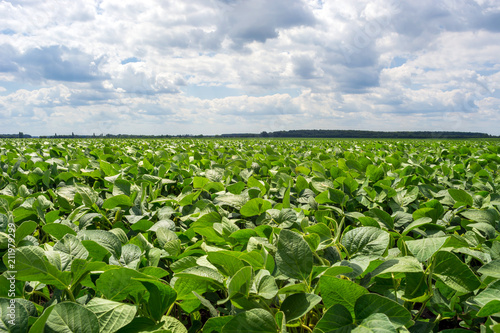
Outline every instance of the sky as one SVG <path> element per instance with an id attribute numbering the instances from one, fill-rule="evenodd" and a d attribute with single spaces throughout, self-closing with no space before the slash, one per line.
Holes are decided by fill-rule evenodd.
<path id="1" fill-rule="evenodd" d="M 94 134 L 190 134 L 255 133 L 297 129 L 356 129 L 360 130 L 469 131 L 500 135 L 500 0 L 429 0 L 409 1 L 387 0 L 360 1 L 347 0 L 57 0 L 0 0 L 0 133 L 24 132 L 33 135 Z"/>

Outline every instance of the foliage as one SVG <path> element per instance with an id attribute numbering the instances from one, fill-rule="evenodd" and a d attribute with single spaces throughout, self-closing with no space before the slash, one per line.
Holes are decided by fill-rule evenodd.
<path id="1" fill-rule="evenodd" d="M 10 332 L 366 332 L 436 332 L 448 329 L 493 332 L 500 331 L 500 176 L 498 172 L 500 145 L 497 141 L 190 140 L 87 140 L 0 140 L 0 249 L 3 260 L 0 269 L 0 330 Z M 15 225 L 15 267 L 9 262 L 8 243 Z M 12 285 L 15 290 L 15 323 L 8 318 Z"/>

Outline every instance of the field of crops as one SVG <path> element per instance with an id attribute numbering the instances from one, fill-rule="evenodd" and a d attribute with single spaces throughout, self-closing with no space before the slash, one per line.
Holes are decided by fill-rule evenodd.
<path id="1" fill-rule="evenodd" d="M 468 332 L 500 332 L 500 141 L 234 140 L 6 140 L 0 141 L 0 276 L 0 332 L 121 332 L 269 332 Z"/>

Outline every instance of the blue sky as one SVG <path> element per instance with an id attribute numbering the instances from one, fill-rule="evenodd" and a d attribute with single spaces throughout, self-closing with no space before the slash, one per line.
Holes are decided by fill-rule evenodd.
<path id="1" fill-rule="evenodd" d="M 20 131 L 34 135 L 79 133 L 84 134 L 211 134 L 306 129 L 424 130 L 475 131 L 500 135 L 500 2 L 493 0 L 398 1 L 394 0 L 357 1 L 345 0 L 194 0 L 187 1 L 149 0 L 44 0 L 2 1 L 0 8 L 0 133 L 16 133 Z"/>

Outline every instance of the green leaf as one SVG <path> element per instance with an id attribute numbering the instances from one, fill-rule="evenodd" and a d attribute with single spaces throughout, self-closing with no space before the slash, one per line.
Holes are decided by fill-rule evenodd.
<path id="1" fill-rule="evenodd" d="M 421 262 L 424 262 L 431 258 L 446 242 L 450 237 L 436 237 L 434 238 L 425 238 L 416 240 L 406 241 L 406 244 L 411 253 Z"/>
<path id="2" fill-rule="evenodd" d="M 355 325 L 350 311 L 341 304 L 335 304 L 326 311 L 323 316 L 318 322 L 315 327 L 313 333 L 344 333 L 351 332 L 351 330 L 355 328 Z"/>
<path id="3" fill-rule="evenodd" d="M 73 229 L 66 225 L 59 223 L 49 223 L 51 224 L 47 224 L 42 227 L 43 231 L 59 240 L 59 239 L 63 238 L 66 234 L 76 235 L 76 233 Z"/>
<path id="4" fill-rule="evenodd" d="M 253 271 L 251 266 L 245 266 L 238 271 L 230 280 L 228 286 L 228 296 L 230 299 L 236 296 L 241 296 L 248 297 L 251 286 L 253 282 Z"/>
<path id="5" fill-rule="evenodd" d="M 477 314 L 478 317 L 484 317 L 496 314 L 496 313 L 500 313 L 500 300 L 492 300 L 483 306 Z"/>
<path id="6" fill-rule="evenodd" d="M 147 289 L 139 282 L 133 278 L 153 279 L 146 275 L 134 270 L 127 268 L 120 268 L 118 269 L 113 269 L 102 273 L 96 282 L 97 290 L 103 294 L 103 296 L 110 300 L 121 301 L 125 299 L 129 294 L 141 292 Z"/>
<path id="7" fill-rule="evenodd" d="M 500 278 L 500 259 L 497 259 L 485 264 L 480 268 L 479 268 L 477 272 L 481 274 L 486 276 L 490 276 L 496 278 Z"/>
<path id="8" fill-rule="evenodd" d="M 308 244 L 298 233 L 286 229 L 280 230 L 276 256 L 275 258 L 279 271 L 288 277 L 304 281 L 307 281 L 312 271 L 313 265 L 313 254 Z"/>
<path id="9" fill-rule="evenodd" d="M 204 324 L 202 332 L 205 333 L 218 333 L 222 331 L 223 326 L 224 326 L 234 317 L 229 315 L 229 316 L 210 318 Z"/>
<path id="10" fill-rule="evenodd" d="M 301 293 L 293 294 L 287 297 L 283 302 L 280 308 L 280 311 L 283 311 L 287 322 L 291 322 L 292 321 L 300 318 L 306 314 L 316 306 L 322 300 L 320 296 L 313 294 Z"/>
<path id="11" fill-rule="evenodd" d="M 435 225 L 433 222 L 432 218 L 428 217 L 424 217 L 410 223 L 410 224 L 403 230 L 402 235 L 403 236 L 407 235 L 409 232 L 415 229 L 425 225 L 429 225 L 431 224 L 435 226 Z"/>
<path id="12" fill-rule="evenodd" d="M 277 325 L 274 318 L 268 311 L 261 309 L 252 309 L 238 314 L 229 321 L 222 329 L 222 333 L 239 333 L 243 332 L 266 333 L 277 333 L 278 329 Z"/>
<path id="13" fill-rule="evenodd" d="M 326 308 L 329 308 L 337 304 L 341 305 L 349 311 L 351 315 L 354 315 L 354 309 L 356 302 L 361 296 L 369 293 L 367 289 L 351 281 L 330 276 L 323 275 L 320 279 L 320 293 Z"/>
<path id="14" fill-rule="evenodd" d="M 17 228 L 15 232 L 15 243 L 18 244 L 25 237 L 33 233 L 38 225 L 36 222 L 32 221 L 25 221 L 18 227 Z"/>
<path id="15" fill-rule="evenodd" d="M 380 224 L 386 227 L 390 230 L 394 229 L 394 222 L 392 217 L 386 212 L 377 208 L 373 208 L 365 214 L 365 215 L 374 219 Z"/>
<path id="16" fill-rule="evenodd" d="M 232 276 L 239 270 L 244 267 L 243 262 L 239 259 L 230 254 L 225 251 L 218 251 L 214 252 L 208 252 L 208 260 L 223 274 L 227 276 Z"/>
<path id="17" fill-rule="evenodd" d="M 45 325 L 49 316 L 53 309 L 54 309 L 55 305 L 54 305 L 47 307 L 43 312 L 41 316 L 39 317 L 38 318 L 30 328 L 29 333 L 36 333 L 43 332 L 44 330 Z"/>
<path id="18" fill-rule="evenodd" d="M 496 281 L 491 284 L 484 290 L 481 292 L 476 296 L 472 298 L 473 303 L 477 304 L 479 307 L 483 307 L 487 304 L 492 301 L 495 301 L 500 299 L 500 281 Z"/>
<path id="19" fill-rule="evenodd" d="M 128 196 L 124 194 L 119 194 L 121 195 L 116 195 L 109 198 L 105 200 L 102 206 L 103 208 L 108 209 L 112 209 L 117 207 L 126 208 L 132 207 L 134 204 L 129 196 Z"/>
<path id="20" fill-rule="evenodd" d="M 402 327 L 408 324 L 412 320 L 412 316 L 410 312 L 398 303 L 388 298 L 375 294 L 365 294 L 358 298 L 355 305 L 356 320 L 362 320 L 366 319 L 372 315 L 379 313 L 386 315 L 396 328 Z"/>
<path id="21" fill-rule="evenodd" d="M 406 257 L 402 257 L 388 260 L 379 265 L 375 270 L 370 273 L 372 277 L 382 274 L 389 273 L 419 273 L 423 272 L 422 265 L 417 259 L 413 257 L 408 256 Z"/>
<path id="22" fill-rule="evenodd" d="M 77 237 L 82 241 L 89 240 L 93 241 L 103 247 L 113 255 L 117 258 L 121 258 L 122 243 L 116 235 L 111 232 L 103 230 L 83 230 L 78 233 Z"/>
<path id="23" fill-rule="evenodd" d="M 261 214 L 267 210 L 272 208 L 272 204 L 268 201 L 261 198 L 254 198 L 249 201 L 243 205 L 243 206 L 240 210 L 240 214 L 244 216 L 249 217 Z"/>
<path id="24" fill-rule="evenodd" d="M 24 246 L 16 249 L 15 258 L 16 256 L 16 279 L 23 281 L 38 281 L 50 285 L 52 285 L 60 289 L 66 289 L 71 283 L 71 272 L 61 272 L 45 258 L 45 253 L 41 248 L 33 246 Z M 4 256 L 4 262 L 8 267 L 7 256 Z"/>
<path id="25" fill-rule="evenodd" d="M 115 332 L 132 321 L 137 311 L 136 306 L 124 303 L 117 302 L 97 297 L 95 297 L 85 306 L 97 316 L 100 328 L 100 332 L 108 332 L 110 333 Z"/>
<path id="26" fill-rule="evenodd" d="M 460 189 L 448 189 L 448 192 L 450 195 L 456 202 L 465 204 L 471 207 L 473 206 L 473 200 L 472 196 L 465 191 Z"/>
<path id="27" fill-rule="evenodd" d="M 498 222 L 500 219 L 500 215 L 496 209 L 490 208 L 492 209 L 482 210 L 477 210 L 473 209 L 462 212 L 461 215 L 470 220 L 481 223 L 485 223 L 489 224 L 498 229 Z"/>
<path id="28" fill-rule="evenodd" d="M 356 328 L 351 331 L 354 333 L 397 333 L 397 331 L 386 314 L 382 313 L 374 313 L 369 316 L 362 321 Z"/>
<path id="29" fill-rule="evenodd" d="M 19 333 L 23 333 L 27 332 L 28 328 L 28 321 L 29 315 L 27 311 L 23 305 L 15 299 L 0 298 L 0 331 L 3 332 Z"/>
<path id="30" fill-rule="evenodd" d="M 78 258 L 79 259 L 85 259 L 88 257 L 89 253 L 80 241 L 72 234 L 67 234 L 54 245 L 54 250 L 65 253 L 69 255 L 74 259 Z"/>
<path id="31" fill-rule="evenodd" d="M 72 333 L 76 332 L 81 333 L 99 333 L 99 324 L 97 316 L 92 312 L 81 305 L 76 303 L 63 302 L 56 305 L 48 317 L 45 327 L 44 333 Z"/>
<path id="32" fill-rule="evenodd" d="M 135 280 L 139 280 L 146 288 L 150 293 L 149 297 L 148 302 L 149 311 L 153 319 L 160 320 L 170 307 L 176 300 L 177 294 L 174 289 L 170 286 L 159 281 L 154 281 L 142 279 L 133 279 Z"/>
<path id="33" fill-rule="evenodd" d="M 382 255 L 386 250 L 389 244 L 390 238 L 389 233 L 374 227 L 360 227 L 355 229 L 350 230 L 343 235 L 341 242 L 348 252 L 350 258 L 360 255 Z"/>
<path id="34" fill-rule="evenodd" d="M 460 292 L 467 293 L 476 290 L 481 284 L 479 280 L 468 266 L 464 263 L 453 253 L 444 251 L 441 251 L 436 254 L 435 259 L 436 264 L 433 271 L 434 276 L 441 280 L 445 284 L 449 287 Z"/>

